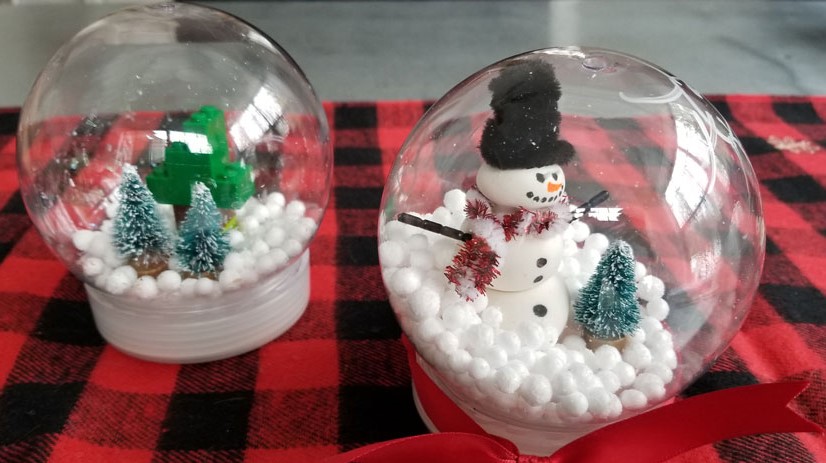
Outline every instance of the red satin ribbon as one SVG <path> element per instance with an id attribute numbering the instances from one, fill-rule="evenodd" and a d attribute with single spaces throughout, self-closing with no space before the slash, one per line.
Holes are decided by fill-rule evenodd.
<path id="1" fill-rule="evenodd" d="M 547 457 L 520 455 L 513 444 L 504 439 L 488 434 L 447 397 L 416 362 L 414 348 L 403 338 L 408 351 L 411 374 L 420 401 L 434 425 L 443 432 L 400 439 L 371 445 L 323 460 L 323 463 L 453 463 L 462 462 L 485 463 L 571 463 L 578 462 L 659 463 L 696 447 L 722 440 L 753 434 L 788 432 L 822 432 L 819 426 L 798 415 L 786 406 L 809 385 L 805 382 L 791 382 L 731 388 L 685 399 L 603 427 L 574 441 Z"/>

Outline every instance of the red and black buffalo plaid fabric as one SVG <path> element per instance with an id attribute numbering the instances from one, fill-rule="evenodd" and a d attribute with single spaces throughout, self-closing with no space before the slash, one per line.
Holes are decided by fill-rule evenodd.
<path id="1" fill-rule="evenodd" d="M 428 106 L 422 102 L 385 102 L 375 104 L 326 104 L 335 150 L 334 187 L 329 209 L 311 249 L 312 299 L 304 317 L 283 337 L 253 352 L 227 360 L 195 365 L 162 365 L 133 359 L 107 345 L 95 329 L 82 285 L 48 250 L 27 217 L 17 185 L 14 135 L 18 118 L 16 110 L 0 112 L 0 454 L 1 462 L 156 462 L 307 462 L 374 442 L 427 432 L 415 411 L 400 333 L 381 281 L 377 257 L 376 226 L 382 186 L 401 143 Z M 731 345 L 706 374 L 685 391 L 686 396 L 739 385 L 803 379 L 812 384 L 792 405 L 799 413 L 826 427 L 826 158 L 826 98 L 778 98 L 758 96 L 713 97 L 712 101 L 740 136 L 760 179 L 767 230 L 767 258 L 761 285 L 748 320 Z M 780 434 L 736 439 L 700 448 L 672 460 L 679 462 L 826 462 L 826 441 L 814 434 Z"/>

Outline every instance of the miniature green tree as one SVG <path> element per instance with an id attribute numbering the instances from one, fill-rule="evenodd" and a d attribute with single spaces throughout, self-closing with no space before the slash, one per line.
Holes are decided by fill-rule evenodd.
<path id="1" fill-rule="evenodd" d="M 223 112 L 213 106 L 204 106 L 184 122 L 182 131 L 174 135 L 191 141 L 171 141 L 165 151 L 165 159 L 146 177 L 147 185 L 157 202 L 177 206 L 188 206 L 191 202 L 191 187 L 196 182 L 202 182 L 209 188 L 218 207 L 224 209 L 239 209 L 254 192 L 254 185 L 250 166 L 237 161 L 232 163 L 229 159 L 229 148 L 225 118 Z M 170 132 L 171 139 L 174 132 Z"/>
<path id="2" fill-rule="evenodd" d="M 192 188 L 192 204 L 187 213 L 180 229 L 176 252 L 180 266 L 185 270 L 197 275 L 214 273 L 220 269 L 226 256 L 230 249 L 228 238 L 222 228 L 222 217 L 216 206 L 209 189 L 203 183 L 196 183 Z"/>
<path id="3" fill-rule="evenodd" d="M 588 335 L 598 339 L 609 340 L 618 340 L 633 333 L 638 328 L 640 321 L 640 313 L 637 301 L 633 250 L 627 242 L 619 240 L 611 244 L 599 262 L 594 273 L 580 292 L 574 307 L 576 321 L 582 325 Z"/>
<path id="4" fill-rule="evenodd" d="M 142 182 L 134 166 L 127 165 L 123 167 L 122 179 L 119 190 L 120 202 L 114 220 L 114 226 L 113 239 L 115 248 L 122 257 L 139 260 L 142 265 L 151 260 L 156 260 L 161 257 L 165 260 L 171 253 L 171 241 L 168 233 L 159 216 L 155 202 L 151 193 Z"/>

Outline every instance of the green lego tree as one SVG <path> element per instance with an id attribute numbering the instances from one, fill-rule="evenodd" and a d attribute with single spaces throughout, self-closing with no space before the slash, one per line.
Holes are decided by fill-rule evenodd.
<path id="1" fill-rule="evenodd" d="M 144 268 L 156 266 L 157 262 L 166 261 L 171 252 L 171 241 L 168 233 L 159 216 L 156 205 L 151 193 L 142 182 L 134 166 L 128 165 L 123 167 L 122 179 L 119 190 L 120 201 L 113 224 L 113 244 L 120 255 L 131 260 L 136 264 L 139 271 Z"/>
<path id="2" fill-rule="evenodd" d="M 631 334 L 638 328 L 640 321 L 640 312 L 636 295 L 635 266 L 633 250 L 627 242 L 619 240 L 612 243 L 600 260 L 593 275 L 581 290 L 574 306 L 576 321 L 582 325 L 589 337 L 609 341 L 621 339 Z"/>
<path id="3" fill-rule="evenodd" d="M 180 266 L 185 270 L 197 275 L 214 274 L 222 267 L 223 261 L 230 249 L 228 238 L 222 228 L 222 217 L 216 206 L 209 189 L 203 183 L 195 183 L 192 189 L 192 203 L 180 228 L 176 249 L 176 253 Z"/>
<path id="4" fill-rule="evenodd" d="M 254 186 L 251 168 L 243 163 L 230 161 L 225 118 L 223 112 L 213 106 L 204 106 L 185 121 L 181 132 L 170 132 L 170 139 L 177 137 L 187 141 L 171 141 L 165 150 L 164 161 L 155 168 L 146 178 L 148 188 L 153 194 L 157 202 L 177 206 L 187 206 L 191 204 L 191 187 L 196 182 L 201 182 L 209 188 L 217 207 L 224 209 L 239 209 L 254 192 Z"/>

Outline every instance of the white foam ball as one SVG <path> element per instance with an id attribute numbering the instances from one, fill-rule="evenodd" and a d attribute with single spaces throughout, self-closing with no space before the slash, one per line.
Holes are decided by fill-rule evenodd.
<path id="1" fill-rule="evenodd" d="M 254 242 L 251 248 L 252 254 L 254 257 L 258 257 L 262 256 L 267 253 L 270 249 L 268 245 L 264 241 L 259 239 Z"/>
<path id="2" fill-rule="evenodd" d="M 223 265 L 225 269 L 240 269 L 244 267 L 245 261 L 244 257 L 240 253 L 236 252 L 229 252 L 224 260 Z"/>
<path id="3" fill-rule="evenodd" d="M 581 242 L 585 241 L 590 234 L 590 228 L 586 223 L 581 220 L 578 220 L 571 223 L 570 229 L 572 229 L 572 239 L 576 242 Z"/>
<path id="4" fill-rule="evenodd" d="M 87 251 L 93 240 L 95 236 L 95 232 L 90 230 L 78 230 L 72 234 L 72 240 L 74 247 L 80 251 Z"/>
<path id="5" fill-rule="evenodd" d="M 418 325 L 418 337 L 425 341 L 432 341 L 437 336 L 444 331 L 444 326 L 438 319 L 434 318 L 428 318 Z"/>
<path id="6" fill-rule="evenodd" d="M 488 307 L 489 301 L 487 294 L 479 294 L 474 300 L 470 301 L 476 312 L 480 312 Z"/>
<path id="7" fill-rule="evenodd" d="M 251 216 L 256 218 L 260 222 L 258 223 L 263 223 L 267 221 L 270 217 L 271 213 L 269 209 L 266 205 L 258 204 L 250 213 Z"/>
<path id="8" fill-rule="evenodd" d="M 401 242 L 405 241 L 412 229 L 412 227 L 396 220 L 392 220 L 385 223 L 383 229 L 383 234 L 389 240 Z"/>
<path id="9" fill-rule="evenodd" d="M 545 350 L 545 355 L 537 360 L 537 370 L 544 373 L 549 377 L 554 377 L 560 372 L 564 370 L 567 365 L 567 357 L 564 351 L 556 347 Z"/>
<path id="10" fill-rule="evenodd" d="M 136 273 L 133 278 L 127 271 L 121 271 L 122 267 L 109 274 L 107 278 L 105 287 L 107 291 L 113 294 L 118 295 L 125 293 L 134 283 L 137 279 Z"/>
<path id="11" fill-rule="evenodd" d="M 409 296 L 409 302 L 410 312 L 413 318 L 419 321 L 429 318 L 435 317 L 438 313 L 440 308 L 440 294 L 430 288 L 423 287 Z M 447 326 L 450 330 L 451 326 L 446 322 Z"/>
<path id="12" fill-rule="evenodd" d="M 490 306 L 483 310 L 481 314 L 481 318 L 482 322 L 494 328 L 498 328 L 501 324 L 503 319 L 503 315 L 500 309 L 494 306 Z"/>
<path id="13" fill-rule="evenodd" d="M 522 346 L 521 344 L 520 337 L 516 333 L 506 330 L 499 333 L 497 337 L 496 343 L 505 350 L 509 356 L 513 356 L 517 354 L 520 350 Z"/>
<path id="14" fill-rule="evenodd" d="M 429 244 L 427 238 L 424 234 L 420 233 L 416 233 L 409 237 L 406 241 L 407 246 L 411 250 L 423 250 L 428 249 Z"/>
<path id="15" fill-rule="evenodd" d="M 510 394 L 515 392 L 518 389 L 522 382 L 522 377 L 519 372 L 515 371 L 515 369 L 508 365 L 506 365 L 496 371 L 494 375 L 494 381 L 498 389 L 502 392 Z"/>
<path id="16" fill-rule="evenodd" d="M 623 360 L 619 350 L 615 347 L 607 344 L 598 347 L 594 353 L 595 357 L 596 365 L 599 369 L 608 370 L 612 369 L 616 364 Z"/>
<path id="17" fill-rule="evenodd" d="M 565 351 L 568 361 L 568 365 L 580 364 L 584 363 L 585 359 L 582 351 L 574 350 L 570 350 Z"/>
<path id="18" fill-rule="evenodd" d="M 665 288 L 662 280 L 652 275 L 645 275 L 640 281 L 638 285 L 637 292 L 638 297 L 644 300 L 649 301 L 663 297 Z"/>
<path id="19" fill-rule="evenodd" d="M 378 252 L 381 263 L 384 267 L 400 267 L 405 262 L 406 254 L 404 247 L 399 242 L 393 241 L 384 241 L 379 245 Z"/>
<path id="20" fill-rule="evenodd" d="M 665 396 L 665 392 L 663 380 L 655 374 L 651 373 L 640 373 L 634 382 L 633 387 L 645 394 L 646 398 L 651 402 L 660 400 Z"/>
<path id="21" fill-rule="evenodd" d="M 575 241 L 571 240 L 564 240 L 563 243 L 563 248 L 562 253 L 563 257 L 574 257 L 578 254 L 580 250 Z"/>
<path id="22" fill-rule="evenodd" d="M 586 396 L 588 400 L 588 411 L 598 418 L 606 418 L 610 415 L 611 405 L 611 398 L 613 394 L 610 393 L 603 388 L 597 387 L 598 388 L 593 388 L 587 391 Z"/>
<path id="23" fill-rule="evenodd" d="M 644 408 L 647 404 L 647 396 L 642 392 L 635 389 L 626 389 L 620 393 L 620 399 L 624 408 L 631 410 L 636 410 Z"/>
<path id="24" fill-rule="evenodd" d="M 624 387 L 630 386 L 636 378 L 636 371 L 633 366 L 625 362 L 621 362 L 613 367 L 612 371 L 616 374 L 620 381 L 621 386 Z"/>
<path id="25" fill-rule="evenodd" d="M 535 322 L 527 320 L 529 321 L 521 321 L 517 327 L 517 333 L 523 346 L 530 349 L 534 349 L 539 347 L 545 339 L 545 332 L 541 325 Z"/>
<path id="26" fill-rule="evenodd" d="M 485 378 L 489 376 L 491 371 L 491 367 L 485 359 L 481 358 L 473 358 L 470 363 L 469 370 L 470 376 L 477 380 Z"/>
<path id="27" fill-rule="evenodd" d="M 427 271 L 434 268 L 434 261 L 430 251 L 419 250 L 410 252 L 410 262 L 411 266 Z"/>
<path id="28" fill-rule="evenodd" d="M 110 245 L 106 250 L 105 254 L 103 256 L 103 261 L 107 266 L 115 268 L 120 266 L 125 263 L 125 259 L 119 255 L 115 249 Z"/>
<path id="29" fill-rule="evenodd" d="M 460 330 L 470 325 L 471 317 L 471 310 L 468 305 L 461 303 L 453 304 L 443 309 L 442 317 L 447 328 L 453 330 Z"/>
<path id="30" fill-rule="evenodd" d="M 198 280 L 193 278 L 187 278 L 182 281 L 180 285 L 180 292 L 182 296 L 187 297 L 194 297 L 196 292 L 196 287 Z"/>
<path id="31" fill-rule="evenodd" d="M 271 220 L 275 218 L 277 218 L 283 215 L 284 213 L 284 206 L 280 204 L 269 204 L 268 202 L 267 207 L 269 211 Z"/>
<path id="32" fill-rule="evenodd" d="M 639 282 L 647 273 L 647 269 L 646 269 L 645 265 L 638 261 L 637 262 L 636 260 L 634 269 L 635 273 L 635 281 Z"/>
<path id="33" fill-rule="evenodd" d="M 646 335 L 650 335 L 659 331 L 663 329 L 662 323 L 658 320 L 652 317 L 644 317 L 640 323 L 640 327 L 645 331 Z"/>
<path id="34" fill-rule="evenodd" d="M 623 350 L 622 354 L 623 360 L 637 369 L 643 369 L 651 363 L 652 359 L 652 355 L 649 349 L 645 345 L 631 341 Z"/>
<path id="35" fill-rule="evenodd" d="M 607 370 L 602 370 L 604 371 L 599 371 L 596 375 L 600 382 L 607 391 L 611 393 L 615 393 L 621 386 L 619 376 L 615 372 Z"/>
<path id="36" fill-rule="evenodd" d="M 559 410 L 569 416 L 576 417 L 582 416 L 588 409 L 589 404 L 587 397 L 582 393 L 577 391 L 566 395 L 562 396 L 559 405 Z"/>
<path id="37" fill-rule="evenodd" d="M 496 345 L 492 345 L 484 352 L 483 356 L 488 362 L 491 367 L 495 369 L 504 366 L 508 360 L 508 356 L 504 349 Z"/>
<path id="38" fill-rule="evenodd" d="M 264 237 L 266 244 L 273 248 L 281 246 L 284 242 L 286 238 L 286 232 L 280 227 L 276 225 L 269 229 L 266 233 Z"/>
<path id="39" fill-rule="evenodd" d="M 267 195 L 266 200 L 266 205 L 273 205 L 284 206 L 286 202 L 285 196 L 279 192 L 272 192 Z"/>
<path id="40" fill-rule="evenodd" d="M 572 257 L 564 257 L 562 261 L 562 265 L 560 269 L 560 273 L 566 277 L 579 275 L 581 272 L 581 264 L 576 258 Z"/>
<path id="41" fill-rule="evenodd" d="M 644 329 L 638 327 L 630 336 L 630 340 L 637 343 L 645 343 L 647 335 Z"/>
<path id="42" fill-rule="evenodd" d="M 245 242 L 245 236 L 239 229 L 233 229 L 228 232 L 228 238 L 230 245 L 232 249 L 238 249 L 242 248 Z"/>
<path id="43" fill-rule="evenodd" d="M 146 275 L 138 278 L 131 291 L 138 297 L 142 299 L 151 299 L 158 295 L 159 291 L 156 281 L 152 276 Z"/>
<path id="44" fill-rule="evenodd" d="M 620 399 L 617 395 L 612 393 L 611 396 L 611 400 L 609 418 L 616 418 L 620 416 L 623 412 L 623 408 L 622 403 Z"/>
<path id="45" fill-rule="evenodd" d="M 514 361 L 518 361 L 525 365 L 528 369 L 535 365 L 537 359 L 540 355 L 537 350 L 531 349 L 524 349 L 512 357 Z"/>
<path id="46" fill-rule="evenodd" d="M 212 294 L 215 288 L 215 283 L 212 279 L 206 278 L 199 278 L 196 283 L 195 287 L 195 291 L 197 295 L 206 296 Z"/>
<path id="47" fill-rule="evenodd" d="M 466 332 L 464 338 L 464 342 L 470 352 L 480 353 L 492 345 L 493 345 L 495 337 L 494 329 L 488 325 L 482 324 L 478 324 L 470 327 Z"/>
<path id="48" fill-rule="evenodd" d="M 466 202 L 466 193 L 459 189 L 454 189 L 445 193 L 443 202 L 445 206 L 451 211 L 455 213 L 463 213 Z"/>
<path id="49" fill-rule="evenodd" d="M 304 247 L 302 243 L 294 239 L 287 239 L 282 246 L 282 250 L 290 257 L 294 257 L 302 253 Z"/>
<path id="50" fill-rule="evenodd" d="M 448 364 L 451 369 L 452 370 L 457 373 L 462 373 L 468 370 L 472 357 L 469 352 L 463 349 L 457 349 L 448 354 Z"/>
<path id="51" fill-rule="evenodd" d="M 648 315 L 656 319 L 661 321 L 668 317 L 669 311 L 669 305 L 665 300 L 661 298 L 657 298 L 648 302 L 646 305 L 646 311 Z"/>
<path id="52" fill-rule="evenodd" d="M 304 216 L 306 209 L 305 205 L 302 201 L 294 200 L 287 204 L 285 210 L 285 214 L 290 218 L 298 218 Z"/>
<path id="53" fill-rule="evenodd" d="M 449 331 L 443 331 L 436 336 L 436 344 L 439 349 L 446 354 L 450 354 L 458 349 L 459 345 L 459 340 L 457 336 L 453 333 Z"/>
<path id="54" fill-rule="evenodd" d="M 577 391 L 577 383 L 573 375 L 570 371 L 563 370 L 553 377 L 553 388 L 558 394 L 565 395 Z"/>
<path id="55" fill-rule="evenodd" d="M 255 271 L 262 275 L 271 273 L 277 269 L 280 263 L 276 259 L 276 257 L 267 252 L 267 253 L 259 256 L 255 263 Z M 276 251 L 280 251 L 286 259 L 286 254 L 280 249 Z M 240 271 L 239 274 L 240 277 Z"/>
<path id="56" fill-rule="evenodd" d="M 303 217 L 296 222 L 293 226 L 291 230 L 291 235 L 298 241 L 307 241 L 312 236 L 316 229 L 316 223 L 312 218 L 308 217 Z"/>
<path id="57" fill-rule="evenodd" d="M 676 354 L 673 349 L 668 349 L 664 351 L 657 351 L 653 353 L 653 357 L 654 361 L 658 362 L 663 364 L 672 370 L 676 368 L 678 363 Z"/>
<path id="58" fill-rule="evenodd" d="M 551 384 L 547 377 L 535 374 L 526 377 L 519 388 L 520 393 L 527 403 L 533 406 L 537 406 L 546 404 L 552 399 L 553 391 Z"/>
<path id="59" fill-rule="evenodd" d="M 579 390 L 587 390 L 597 383 L 597 379 L 592 369 L 583 363 L 578 363 L 570 366 L 570 371 L 573 375 Z"/>
<path id="60" fill-rule="evenodd" d="M 101 259 L 94 257 L 84 257 L 81 262 L 82 270 L 85 276 L 90 278 L 99 275 L 104 271 L 105 267 L 104 263 Z"/>
<path id="61" fill-rule="evenodd" d="M 645 373 L 650 373 L 655 375 L 662 379 L 663 383 L 666 384 L 671 382 L 673 378 L 673 370 L 662 363 L 653 363 L 645 368 Z"/>
<path id="62" fill-rule="evenodd" d="M 256 218 L 252 217 L 245 217 L 241 222 L 240 227 L 243 231 L 247 233 L 247 235 L 252 235 L 257 233 L 260 229 L 260 222 Z"/>
<path id="63" fill-rule="evenodd" d="M 652 349 L 650 350 L 662 351 L 673 348 L 673 340 L 672 336 L 670 332 L 666 330 L 661 330 L 651 334 L 650 336 L 647 336 L 647 345 Z"/>
<path id="64" fill-rule="evenodd" d="M 587 349 L 586 342 L 581 336 L 577 335 L 568 335 L 563 339 L 562 344 L 569 349 L 574 350 L 583 350 Z"/>
<path id="65" fill-rule="evenodd" d="M 610 244 L 608 238 L 604 234 L 600 233 L 593 233 L 585 239 L 583 247 L 587 249 L 593 250 L 601 254 L 605 252 L 609 245 Z"/>
<path id="66" fill-rule="evenodd" d="M 219 274 L 219 283 L 224 290 L 232 290 L 242 286 L 244 282 L 241 270 L 233 268 L 226 268 Z"/>
<path id="67" fill-rule="evenodd" d="M 458 250 L 458 242 L 453 240 L 445 239 L 440 239 L 435 243 L 431 249 L 436 267 L 443 269 L 452 264 L 453 259 Z"/>

